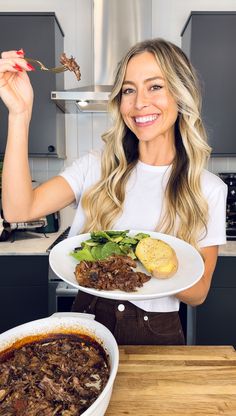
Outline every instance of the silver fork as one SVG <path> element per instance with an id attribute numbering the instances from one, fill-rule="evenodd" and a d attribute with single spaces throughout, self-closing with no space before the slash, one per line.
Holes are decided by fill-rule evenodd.
<path id="1" fill-rule="evenodd" d="M 41 61 L 30 58 L 24 58 L 27 62 L 32 63 L 38 66 L 41 71 L 49 71 L 57 73 L 59 73 L 67 71 L 68 69 L 67 67 L 63 65 L 63 66 L 54 67 L 50 68 L 47 68 Z"/>

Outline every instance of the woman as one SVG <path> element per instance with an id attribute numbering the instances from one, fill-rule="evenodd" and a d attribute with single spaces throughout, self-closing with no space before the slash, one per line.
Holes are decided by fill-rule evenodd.
<path id="1" fill-rule="evenodd" d="M 178 314 L 180 301 L 194 306 L 203 303 L 209 290 L 218 252 L 218 244 L 225 244 L 225 210 L 227 187 L 219 178 L 204 169 L 210 153 L 200 115 L 200 103 L 199 88 L 193 68 L 181 49 L 169 42 L 159 39 L 152 39 L 140 43 L 131 48 L 119 64 L 110 100 L 110 108 L 114 118 L 114 126 L 102 137 L 105 143 L 102 155 L 93 152 L 79 159 L 62 173 L 32 190 L 27 154 L 28 130 L 32 108 L 33 94 L 26 72 L 30 69 L 24 59 L 23 51 L 4 52 L 0 61 L 0 96 L 9 109 L 9 131 L 3 171 L 3 211 L 8 222 L 31 220 L 56 211 L 75 202 L 77 208 L 70 235 L 101 229 L 129 229 L 154 230 L 177 236 L 199 249 L 205 262 L 205 270 L 201 279 L 192 287 L 173 296 L 148 301 L 120 302 L 98 298 L 79 292 L 73 306 L 74 311 L 94 312 L 97 320 L 105 324 L 114 334 L 119 344 L 184 344 L 184 337 Z"/>

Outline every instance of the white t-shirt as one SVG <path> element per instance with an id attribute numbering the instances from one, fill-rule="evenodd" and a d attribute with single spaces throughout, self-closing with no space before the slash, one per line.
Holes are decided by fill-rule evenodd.
<path id="1" fill-rule="evenodd" d="M 161 211 L 165 187 L 170 173 L 171 166 L 156 166 L 148 165 L 139 161 L 135 167 L 127 183 L 126 191 L 126 195 L 123 212 L 114 224 L 113 229 L 120 230 L 128 229 L 154 231 L 158 223 Z M 206 170 L 202 173 L 201 181 L 202 191 L 209 205 L 209 220 L 207 226 L 207 235 L 204 236 L 199 243 L 200 247 L 225 244 L 226 240 L 225 218 L 227 187 L 225 183 L 217 176 Z M 101 167 L 100 152 L 91 152 L 86 155 L 74 161 L 72 165 L 64 170 L 60 175 L 65 178 L 71 187 L 75 195 L 75 201 L 76 213 L 70 230 L 69 237 L 79 234 L 83 227 L 85 218 L 81 203 L 81 198 L 88 187 L 94 184 L 100 179 Z M 133 301 L 133 303 L 142 309 L 152 312 L 164 312 L 177 311 L 179 308 L 179 300 L 174 296 L 169 296 L 164 298 L 141 301 Z"/>

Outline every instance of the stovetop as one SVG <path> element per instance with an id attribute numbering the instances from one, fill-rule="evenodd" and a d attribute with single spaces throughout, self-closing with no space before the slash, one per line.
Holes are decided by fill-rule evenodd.
<path id="1" fill-rule="evenodd" d="M 70 227 L 69 227 L 65 229 L 52 244 L 47 248 L 47 252 L 50 252 L 55 245 L 67 238 L 70 230 Z"/>

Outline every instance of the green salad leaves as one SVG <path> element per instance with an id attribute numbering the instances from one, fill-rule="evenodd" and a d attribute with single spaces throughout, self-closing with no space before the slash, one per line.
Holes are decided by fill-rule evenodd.
<path id="1" fill-rule="evenodd" d="M 91 232 L 91 238 L 81 243 L 81 246 L 74 249 L 74 251 L 70 253 L 76 260 L 81 261 L 83 260 L 88 261 L 95 261 L 104 259 L 112 255 L 127 255 L 136 260 L 135 249 L 139 241 L 144 238 L 149 236 L 149 234 L 139 233 L 132 237 L 128 236 L 129 230 L 121 231 L 116 231 L 110 230 L 108 231 L 103 231 Z"/>

